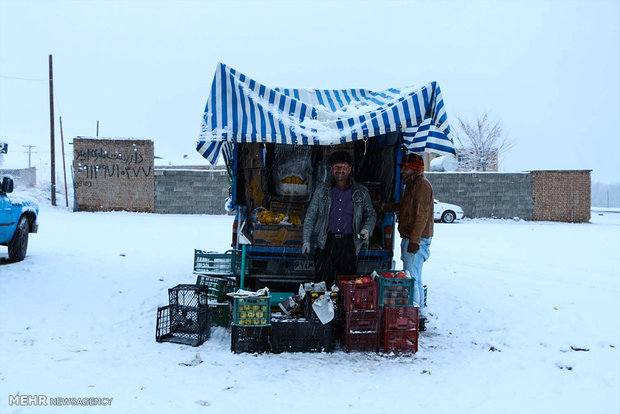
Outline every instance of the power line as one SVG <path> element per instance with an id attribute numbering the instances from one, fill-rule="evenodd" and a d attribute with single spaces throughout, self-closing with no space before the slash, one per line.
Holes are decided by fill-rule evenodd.
<path id="1" fill-rule="evenodd" d="M 28 168 L 31 168 L 31 156 L 32 148 L 34 148 L 37 146 L 33 145 L 22 145 L 23 147 L 28 148 Z"/>

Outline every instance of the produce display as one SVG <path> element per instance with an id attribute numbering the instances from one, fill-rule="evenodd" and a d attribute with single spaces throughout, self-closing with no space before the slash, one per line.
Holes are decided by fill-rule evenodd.
<path id="1" fill-rule="evenodd" d="M 287 222 L 292 225 L 301 225 L 301 219 L 299 216 L 291 214 L 287 215 L 283 213 L 278 213 L 268 210 L 263 210 L 259 212 L 257 217 L 259 222 L 262 224 L 279 224 L 283 222 Z"/>
<path id="2" fill-rule="evenodd" d="M 408 278 L 408 277 L 405 272 L 401 271 L 397 271 L 399 272 L 389 272 L 381 273 L 380 276 L 384 278 Z"/>
<path id="3" fill-rule="evenodd" d="M 373 282 L 370 276 L 361 276 L 359 277 L 354 279 L 348 280 L 341 280 L 340 283 L 345 284 L 361 284 Z"/>
<path id="4" fill-rule="evenodd" d="M 295 184 L 306 185 L 308 184 L 307 180 L 306 180 L 299 176 L 287 176 L 281 180 L 282 183 L 289 184 Z"/>
<path id="5" fill-rule="evenodd" d="M 384 271 L 380 274 L 373 272 L 375 278 L 379 284 L 379 306 L 410 306 L 414 305 L 414 289 L 415 279 L 411 277 L 408 271 L 393 270 L 395 271 Z"/>
<path id="6" fill-rule="evenodd" d="M 238 317 L 238 325 L 267 325 L 267 305 L 244 304 L 239 306 Z"/>

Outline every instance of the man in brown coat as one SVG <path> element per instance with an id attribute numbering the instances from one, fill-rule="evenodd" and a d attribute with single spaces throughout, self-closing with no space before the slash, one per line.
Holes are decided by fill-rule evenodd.
<path id="1" fill-rule="evenodd" d="M 399 202 L 393 203 L 387 203 L 382 206 L 382 210 L 388 212 L 398 212 L 399 219 L 398 230 L 401 237 L 401 257 L 404 269 L 409 271 L 412 277 L 416 280 L 414 288 L 414 301 L 420 305 L 420 331 L 425 329 L 426 314 L 424 292 L 422 277 L 422 265 L 430 257 L 430 246 L 433 234 L 434 216 L 434 203 L 432 186 L 424 175 L 424 161 L 418 154 L 409 154 L 400 165 L 405 188 Z"/>

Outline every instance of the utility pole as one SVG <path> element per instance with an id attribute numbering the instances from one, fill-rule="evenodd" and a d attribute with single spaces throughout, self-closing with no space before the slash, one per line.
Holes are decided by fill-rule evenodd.
<path id="1" fill-rule="evenodd" d="M 49 83 L 50 105 L 50 136 L 51 158 L 51 202 L 52 206 L 56 206 L 56 191 L 55 168 L 55 151 L 54 128 L 54 112 L 53 89 L 53 63 L 52 56 L 50 53 L 49 58 Z"/>
<path id="2" fill-rule="evenodd" d="M 96 137 L 100 136 L 99 135 L 99 120 L 97 120 L 96 129 Z"/>
<path id="3" fill-rule="evenodd" d="M 28 148 L 28 168 L 31 168 L 31 158 L 32 148 L 37 147 L 34 145 L 22 145 L 23 147 Z"/>

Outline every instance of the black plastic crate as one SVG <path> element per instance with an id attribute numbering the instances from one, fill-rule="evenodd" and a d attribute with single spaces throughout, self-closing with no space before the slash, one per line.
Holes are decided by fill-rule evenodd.
<path id="1" fill-rule="evenodd" d="M 231 325 L 231 351 L 235 353 L 261 353 L 268 352 L 270 348 L 269 338 L 270 340 L 270 326 L 243 326 Z"/>
<path id="2" fill-rule="evenodd" d="M 188 284 L 180 284 L 168 290 L 169 296 L 169 305 L 177 305 L 193 307 L 208 307 L 208 286 L 203 286 Z"/>
<path id="3" fill-rule="evenodd" d="M 159 307 L 157 312 L 156 333 L 156 342 L 170 342 L 184 344 L 194 346 L 199 346 L 210 338 L 210 316 L 208 307 L 193 307 L 178 305 L 166 305 L 168 306 Z"/>
<path id="4" fill-rule="evenodd" d="M 304 318 L 298 318 L 286 316 L 272 316 L 271 323 L 271 332 L 270 339 L 272 353 L 291 352 L 331 352 L 332 348 L 333 332 L 332 324 L 330 323 L 324 325 L 320 322 L 310 321 Z"/>

